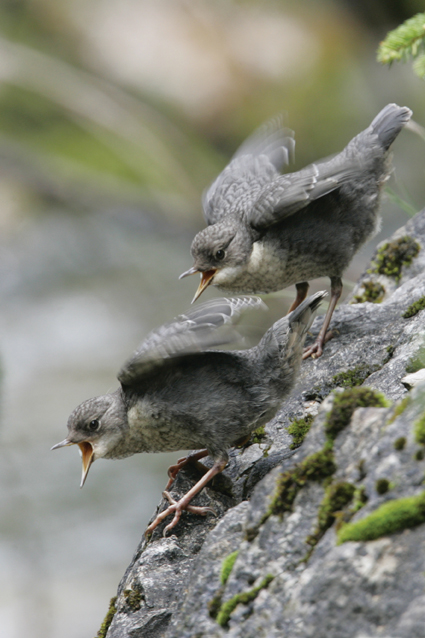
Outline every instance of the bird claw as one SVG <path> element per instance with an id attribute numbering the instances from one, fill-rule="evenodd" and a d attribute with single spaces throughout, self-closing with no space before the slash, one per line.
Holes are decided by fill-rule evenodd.
<path id="1" fill-rule="evenodd" d="M 145 536 L 151 535 L 155 528 L 170 515 L 174 513 L 174 516 L 171 522 L 163 529 L 163 537 L 166 537 L 168 532 L 176 526 L 180 519 L 182 511 L 187 511 L 191 513 L 205 516 L 206 514 L 211 513 L 215 516 L 217 516 L 217 512 L 212 507 L 204 506 L 195 506 L 185 502 L 185 496 L 177 502 L 166 489 L 163 493 L 162 493 L 163 497 L 167 499 L 170 504 L 164 511 L 157 515 L 156 519 L 146 528 Z"/>
<path id="2" fill-rule="evenodd" d="M 326 343 L 334 337 L 334 333 L 330 329 L 323 338 L 318 337 L 312 345 L 305 348 L 302 357 L 303 361 L 304 360 L 311 356 L 312 359 L 317 359 L 322 355 L 323 351 L 323 347 L 325 343 Z"/>

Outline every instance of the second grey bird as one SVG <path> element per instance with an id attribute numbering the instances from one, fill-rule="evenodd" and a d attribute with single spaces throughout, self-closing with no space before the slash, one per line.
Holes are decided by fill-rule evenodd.
<path id="1" fill-rule="evenodd" d="M 239 334 L 232 324 L 246 309 L 265 307 L 259 298 L 216 299 L 196 307 L 150 334 L 117 375 L 121 385 L 115 392 L 87 400 L 77 407 L 68 419 L 68 437 L 51 449 L 77 444 L 81 450 L 83 467 L 81 487 L 92 463 L 99 458 L 119 459 L 141 452 L 159 452 L 206 448 L 180 460 L 169 469 L 169 481 L 164 494 L 170 504 L 147 529 L 148 534 L 170 514 L 174 515 L 172 522 L 165 527 L 164 535 L 177 524 L 183 510 L 204 515 L 212 509 L 190 505 L 191 499 L 217 474 L 223 470 L 228 461 L 228 449 L 246 438 L 257 428 L 270 420 L 293 386 L 300 366 L 304 341 L 315 312 L 326 292 L 319 292 L 307 299 L 291 314 L 275 323 L 265 334 L 258 345 L 250 349 L 234 351 L 206 350 L 234 339 Z M 177 503 L 168 492 L 179 470 L 190 461 L 199 459 L 208 455 L 213 459 L 213 466 Z"/>
<path id="2" fill-rule="evenodd" d="M 298 172 L 282 175 L 279 171 L 292 150 L 293 142 L 287 130 L 280 128 L 278 120 L 266 125 L 244 143 L 231 162 L 218 177 L 204 196 L 204 213 L 208 226 L 194 237 L 191 250 L 195 265 L 180 277 L 200 272 L 201 280 L 194 301 L 210 283 L 223 290 L 239 293 L 270 293 L 296 283 L 297 295 L 291 311 L 306 297 L 310 279 L 326 276 L 331 280 L 331 297 L 328 311 L 316 342 L 304 352 L 304 357 L 321 355 L 331 317 L 342 291 L 342 275 L 356 252 L 374 233 L 377 227 L 381 189 L 390 174 L 389 148 L 412 115 L 410 108 L 389 104 L 375 118 L 369 127 L 351 140 L 344 150 L 332 158 L 315 163 Z"/>

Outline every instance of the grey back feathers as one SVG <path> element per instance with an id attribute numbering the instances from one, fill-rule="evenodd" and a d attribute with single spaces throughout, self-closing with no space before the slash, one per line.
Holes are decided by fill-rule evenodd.
<path id="1" fill-rule="evenodd" d="M 234 158 L 205 193 L 203 200 L 205 218 L 209 225 L 214 224 L 230 214 L 244 216 L 246 223 L 256 229 L 263 229 L 303 209 L 310 203 L 328 194 L 355 179 L 361 179 L 365 171 L 373 171 L 368 163 L 383 159 L 390 146 L 413 113 L 410 109 L 389 103 L 375 118 L 369 127 L 354 138 L 341 153 L 330 159 L 315 163 L 293 174 L 280 175 L 278 170 L 292 159 L 295 144 L 292 131 L 278 128 L 280 121 L 276 119 L 260 128 L 239 148 Z"/>
<path id="2" fill-rule="evenodd" d="M 151 332 L 133 355 L 123 366 L 118 375 L 118 380 L 124 385 L 130 385 L 141 380 L 143 376 L 149 375 L 172 359 L 190 354 L 202 352 L 209 348 L 240 341 L 241 336 L 235 325 L 242 314 L 249 310 L 267 309 L 266 305 L 257 297 L 240 297 L 238 298 L 224 298 L 214 299 L 194 307 L 184 314 L 180 315 L 170 322 Z"/>
<path id="3" fill-rule="evenodd" d="M 208 225 L 214 224 L 224 218 L 236 204 L 242 210 L 248 210 L 251 205 L 254 194 L 259 195 L 266 184 L 279 175 L 279 171 L 285 166 L 293 162 L 295 147 L 294 132 L 290 129 L 283 127 L 283 116 L 277 116 L 262 126 L 243 142 L 229 164 L 203 194 L 203 208 L 206 221 Z"/>

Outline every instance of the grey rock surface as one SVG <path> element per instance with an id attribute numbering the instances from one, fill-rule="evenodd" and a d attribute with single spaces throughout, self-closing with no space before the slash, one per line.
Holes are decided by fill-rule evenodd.
<path id="1" fill-rule="evenodd" d="M 335 333 L 320 359 L 304 361 L 296 389 L 265 429 L 265 436 L 248 447 L 232 451 L 230 463 L 221 476 L 198 496 L 195 504 L 214 506 L 218 517 L 183 516 L 171 537 L 163 539 L 158 528 L 148 542 L 143 538 L 118 588 L 117 611 L 108 630 L 107 638 L 261 637 L 370 638 L 417 638 L 425 636 L 425 523 L 374 540 L 337 544 L 337 526 L 335 522 L 312 544 L 307 541 L 317 528 L 319 508 L 328 485 L 348 481 L 363 497 L 362 508 L 350 510 L 351 521 L 361 520 L 387 501 L 422 494 L 425 469 L 423 447 L 415 441 L 414 424 L 425 409 L 425 386 L 419 383 L 409 393 L 402 381 L 407 373 L 424 367 L 425 309 L 407 319 L 402 316 L 410 305 L 425 294 L 425 210 L 400 229 L 390 241 L 408 236 L 417 242 L 419 251 L 410 264 L 402 267 L 399 279 L 384 274 L 365 272 L 351 298 L 361 293 L 364 281 L 376 280 L 386 289 L 383 303 L 348 303 L 337 308 L 331 325 Z M 270 505 L 283 472 L 291 472 L 309 456 L 320 451 L 326 442 L 324 423 L 336 397 L 353 377 L 360 383 L 383 393 L 392 404 L 385 408 L 357 408 L 348 426 L 336 436 L 333 446 L 335 473 L 325 481 L 309 480 L 299 489 L 290 509 L 280 514 L 270 514 Z M 286 430 L 293 421 L 309 414 L 315 417 L 300 448 L 291 450 L 292 437 Z M 196 479 L 196 468 L 180 472 L 172 491 L 180 497 Z M 239 550 L 228 580 L 223 584 L 220 576 L 224 559 Z M 217 617 L 217 610 L 233 599 L 231 612 Z M 235 596 L 248 593 L 252 593 L 236 605 Z M 317 319 L 312 329 L 316 335 L 322 319 Z M 411 397 L 409 402 L 400 407 L 400 399 Z"/>

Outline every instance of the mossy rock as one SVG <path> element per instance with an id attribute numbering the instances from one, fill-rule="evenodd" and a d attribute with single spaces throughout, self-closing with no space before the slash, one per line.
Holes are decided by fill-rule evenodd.
<path id="1" fill-rule="evenodd" d="M 229 577 L 232 570 L 237 557 L 239 553 L 239 549 L 230 554 L 223 560 L 221 568 L 220 577 L 220 581 L 222 585 L 225 585 Z"/>
<path id="2" fill-rule="evenodd" d="M 406 235 L 391 242 L 387 242 L 378 249 L 372 263 L 372 267 L 367 272 L 374 273 L 385 275 L 389 277 L 394 278 L 397 283 L 400 282 L 403 266 L 409 266 L 420 251 L 420 245 L 411 237 Z"/>
<path id="3" fill-rule="evenodd" d="M 293 437 L 293 441 L 291 445 L 290 444 L 290 449 L 295 449 L 300 447 L 306 435 L 310 429 L 312 423 L 314 419 L 313 415 L 308 414 L 303 418 L 297 419 L 291 423 L 287 430 L 288 434 L 289 434 Z"/>
<path id="4" fill-rule="evenodd" d="M 415 439 L 417 443 L 421 445 L 425 445 L 425 413 L 423 413 L 419 419 L 415 422 L 414 429 Z"/>
<path id="5" fill-rule="evenodd" d="M 409 306 L 405 312 L 402 314 L 403 318 L 410 318 L 414 316 L 420 312 L 421 310 L 425 309 L 425 296 L 423 296 Z"/>
<path id="6" fill-rule="evenodd" d="M 395 533 L 425 523 L 425 492 L 416 496 L 408 497 L 386 502 L 368 516 L 354 523 L 348 523 L 341 528 L 338 533 L 338 544 L 349 541 L 367 541 L 374 540 L 383 536 Z"/>
<path id="7" fill-rule="evenodd" d="M 348 425 L 355 410 L 360 407 L 388 407 L 389 405 L 383 394 L 366 387 L 355 387 L 346 390 L 340 394 L 336 394 L 332 409 L 328 414 L 325 424 L 325 430 L 328 436 L 332 440 Z"/>
<path id="8" fill-rule="evenodd" d="M 100 628 L 97 634 L 96 638 L 106 638 L 107 632 L 117 610 L 115 604 L 117 600 L 117 596 L 111 598 L 108 611 Z"/>
<path id="9" fill-rule="evenodd" d="M 353 304 L 360 303 L 368 302 L 375 303 L 381 303 L 385 297 L 386 291 L 384 286 L 378 282 L 371 280 L 367 280 L 362 282 L 363 289 L 363 293 L 360 295 L 356 295 L 351 303 Z"/>
<path id="10" fill-rule="evenodd" d="M 332 377 L 332 387 L 339 387 L 348 388 L 361 385 L 365 380 L 365 379 L 380 368 L 376 365 L 372 366 L 367 364 L 360 364 L 354 368 L 338 373 Z"/>
<path id="11" fill-rule="evenodd" d="M 255 599 L 260 591 L 265 588 L 267 588 L 274 578 L 274 575 L 268 574 L 261 582 L 258 586 L 250 590 L 238 594 L 223 604 L 220 609 L 217 615 L 217 622 L 220 626 L 225 627 L 227 626 L 231 614 L 238 604 L 247 604 Z"/>
<path id="12" fill-rule="evenodd" d="M 352 500 L 356 490 L 355 486 L 348 482 L 343 481 L 332 484 L 326 488 L 325 495 L 319 508 L 317 525 L 313 534 L 307 538 L 306 542 L 314 547 L 324 534 L 333 524 L 337 516 Z"/>

